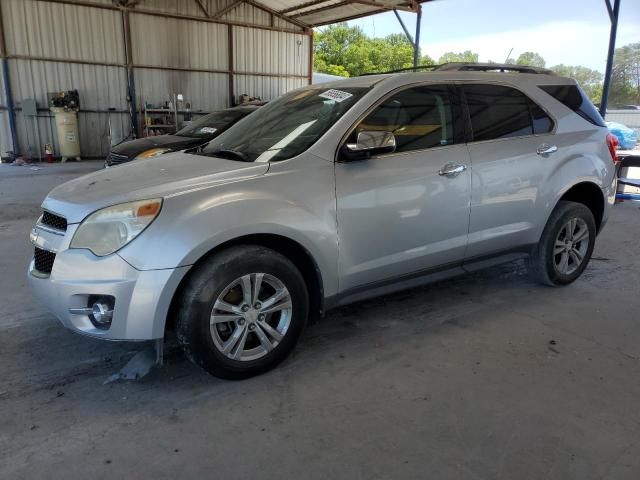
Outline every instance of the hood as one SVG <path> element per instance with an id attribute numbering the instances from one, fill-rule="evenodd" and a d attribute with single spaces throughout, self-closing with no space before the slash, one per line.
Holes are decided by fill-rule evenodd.
<path id="1" fill-rule="evenodd" d="M 265 174 L 269 167 L 269 163 L 248 163 L 197 155 L 176 152 L 149 159 L 139 160 L 109 169 L 104 169 L 69 181 L 53 189 L 44 200 L 42 208 L 65 217 L 70 224 L 81 222 L 86 216 L 100 208 L 129 201 L 171 196 L 195 189 L 206 188 L 221 184 Z"/>
<path id="2" fill-rule="evenodd" d="M 129 158 L 133 158 L 142 153 L 148 150 L 159 147 L 172 148 L 176 150 L 180 150 L 185 149 L 191 146 L 195 146 L 206 142 L 209 139 L 203 138 L 196 138 L 173 135 L 160 135 L 162 136 L 146 137 L 126 142 L 112 148 L 111 152 L 120 155 L 124 155 Z"/>

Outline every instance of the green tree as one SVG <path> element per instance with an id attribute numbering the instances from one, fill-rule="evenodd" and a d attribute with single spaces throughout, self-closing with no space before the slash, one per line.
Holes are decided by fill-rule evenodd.
<path id="1" fill-rule="evenodd" d="M 616 49 L 609 98 L 609 105 L 614 106 L 624 104 L 629 104 L 640 105 L 640 43 L 634 43 Z"/>
<path id="2" fill-rule="evenodd" d="M 600 103 L 602 94 L 602 86 L 603 74 L 595 70 L 593 70 L 583 66 L 572 66 L 561 64 L 554 66 L 550 69 L 559 75 L 569 77 L 575 79 L 589 97 L 594 104 Z"/>
<path id="3" fill-rule="evenodd" d="M 520 54 L 515 63 L 519 65 L 525 65 L 530 66 L 539 67 L 541 68 L 546 66 L 546 62 L 542 56 L 535 52 L 528 51 Z"/>
<path id="4" fill-rule="evenodd" d="M 324 30 L 314 34 L 314 68 L 317 72 L 354 76 L 369 72 L 381 72 L 412 67 L 414 51 L 413 46 L 403 34 L 392 34 L 382 38 L 371 38 L 365 35 L 359 27 L 352 27 L 344 23 L 331 26 Z M 420 57 L 422 62 L 433 61 L 428 57 Z"/>
<path id="5" fill-rule="evenodd" d="M 447 52 L 441 56 L 438 62 L 440 64 L 455 62 L 474 63 L 478 62 L 479 55 L 469 50 L 465 50 L 467 51 L 457 53 L 455 52 Z"/>

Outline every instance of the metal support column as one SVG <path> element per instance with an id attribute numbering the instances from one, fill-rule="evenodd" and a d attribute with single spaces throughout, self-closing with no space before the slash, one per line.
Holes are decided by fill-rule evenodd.
<path id="1" fill-rule="evenodd" d="M 2 12 L 0 4 L 0 51 L 3 83 L 4 85 L 4 91 L 6 99 L 12 145 L 12 150 L 15 154 L 19 153 L 19 146 L 17 132 L 15 108 L 12 92 L 10 79 L 9 66 L 7 55 Z"/>
<path id="2" fill-rule="evenodd" d="M 615 53 L 615 46 L 619 14 L 621 0 L 614 0 L 614 4 L 612 8 L 611 4 L 611 0 L 604 0 L 608 11 L 611 24 L 607 62 L 604 77 L 602 96 L 600 107 L 600 112 L 603 118 L 606 116 L 606 112 L 612 74 L 613 64 Z"/>
<path id="3" fill-rule="evenodd" d="M 234 41 L 233 30 L 233 26 L 228 24 L 228 82 L 229 106 L 231 107 L 235 106 L 234 76 L 234 52 L 233 45 Z"/>
<path id="4" fill-rule="evenodd" d="M 416 29 L 414 47 L 414 69 L 418 67 L 420 59 L 419 58 L 419 47 L 421 27 L 422 9 L 421 5 L 418 3 L 417 10 Z"/>
<path id="5" fill-rule="evenodd" d="M 133 60 L 133 55 L 131 38 L 130 13 L 127 8 L 123 8 L 122 13 L 125 53 L 125 58 L 127 77 L 127 93 L 131 114 L 132 130 L 134 138 L 138 138 L 139 134 L 137 116 L 136 95 Z"/>
<path id="6" fill-rule="evenodd" d="M 419 44 L 421 27 L 422 9 L 418 3 L 416 12 L 417 16 L 416 24 L 415 41 L 411 35 L 399 14 L 397 10 L 394 9 L 393 11 L 403 30 L 407 39 L 412 45 L 414 50 L 413 65 L 415 70 L 418 66 L 420 61 L 419 54 Z"/>

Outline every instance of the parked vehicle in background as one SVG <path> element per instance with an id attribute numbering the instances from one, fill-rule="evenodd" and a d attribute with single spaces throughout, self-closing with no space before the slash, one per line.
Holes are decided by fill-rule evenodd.
<path id="1" fill-rule="evenodd" d="M 202 117 L 173 134 L 146 137 L 126 142 L 112 148 L 105 162 L 105 167 L 110 167 L 131 161 L 135 159 L 152 158 L 167 153 L 197 147 L 206 143 L 222 133 L 237 122 L 257 109 L 261 105 L 251 104 L 213 112 Z"/>
<path id="2" fill-rule="evenodd" d="M 155 159 L 156 169 L 142 161 L 75 179 L 52 190 L 43 203 L 44 211 L 31 236 L 36 249 L 27 274 L 37 294 L 69 329 L 98 338 L 113 340 L 159 340 L 173 329 L 189 358 L 211 374 L 226 378 L 243 378 L 266 371 L 285 358 L 297 342 L 308 320 L 333 307 L 528 256 L 533 277 L 549 286 L 563 286 L 575 281 L 588 265 L 598 232 L 604 227 L 616 193 L 615 144 L 600 115 L 574 81 L 541 69 L 511 65 L 449 64 L 430 72 L 365 76 L 296 90 L 266 105 L 193 153 L 178 152 Z"/>

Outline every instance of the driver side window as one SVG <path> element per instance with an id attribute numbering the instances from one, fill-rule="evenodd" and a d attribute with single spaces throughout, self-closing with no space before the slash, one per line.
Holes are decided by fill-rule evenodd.
<path id="1" fill-rule="evenodd" d="M 373 110 L 356 128 L 350 136 L 349 141 L 354 142 L 361 131 L 386 131 L 394 134 L 396 141 L 396 152 L 404 152 L 434 148 L 454 144 L 454 121 L 452 105 L 448 87 L 444 85 L 429 85 L 406 89 L 394 95 Z"/>

